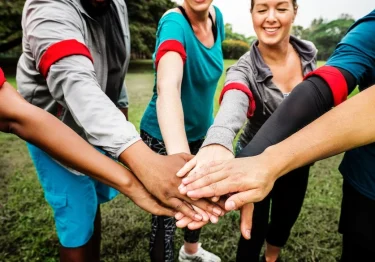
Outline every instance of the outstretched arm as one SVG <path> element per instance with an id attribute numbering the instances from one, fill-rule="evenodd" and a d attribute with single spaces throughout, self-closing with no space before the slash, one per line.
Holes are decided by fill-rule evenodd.
<path id="1" fill-rule="evenodd" d="M 135 203 L 143 209 L 154 214 L 173 215 L 173 211 L 160 205 L 156 199 L 150 195 L 133 174 L 124 167 L 100 153 L 87 143 L 73 131 L 50 114 L 26 102 L 9 83 L 5 82 L 0 89 L 0 131 L 13 133 L 25 140 L 30 142 L 46 151 L 52 156 L 63 163 L 108 185 L 115 188 L 125 195 L 132 199 Z"/>

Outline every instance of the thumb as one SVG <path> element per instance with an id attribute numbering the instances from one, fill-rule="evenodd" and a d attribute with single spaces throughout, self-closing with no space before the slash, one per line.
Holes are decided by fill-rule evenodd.
<path id="1" fill-rule="evenodd" d="M 252 203 L 247 203 L 249 204 L 245 204 L 241 209 L 240 214 L 241 212 L 240 225 L 240 230 L 242 234 L 243 237 L 248 240 L 251 238 L 252 221 L 254 208 L 254 204 Z"/>
<path id="2" fill-rule="evenodd" d="M 191 155 L 184 153 L 183 153 L 182 157 L 187 161 L 189 161 L 177 172 L 177 176 L 179 177 L 183 177 L 187 174 L 196 166 L 197 162 L 197 158 L 192 155 Z M 186 160 L 187 159 L 189 160 Z"/>
<path id="3" fill-rule="evenodd" d="M 233 195 L 226 200 L 225 205 L 225 209 L 228 211 L 240 209 L 243 206 L 248 203 L 259 202 L 255 200 L 258 200 L 256 190 L 249 190 L 247 191 L 241 192 Z"/>

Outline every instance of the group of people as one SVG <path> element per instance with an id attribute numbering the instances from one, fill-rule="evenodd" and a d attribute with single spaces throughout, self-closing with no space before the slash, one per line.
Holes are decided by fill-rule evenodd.
<path id="1" fill-rule="evenodd" d="M 15 133 L 26 141 L 47 201 L 53 210 L 57 234 L 60 242 L 60 261 L 100 261 L 100 204 L 111 200 L 120 192 L 152 214 L 150 256 L 152 261 L 174 261 L 174 233 L 177 226 L 185 229 L 184 243 L 179 252 L 179 261 L 220 261 L 219 257 L 203 249 L 199 242 L 200 228 L 209 222 L 215 223 L 228 211 L 241 209 L 241 233 L 237 253 L 238 261 L 280 261 L 280 250 L 286 243 L 301 209 L 306 191 L 311 162 L 346 151 L 340 170 L 344 177 L 342 209 L 339 230 L 343 235 L 342 261 L 366 261 L 374 257 L 375 231 L 375 170 L 374 123 L 375 72 L 375 11 L 355 22 L 325 65 L 316 70 L 317 51 L 313 43 L 290 36 L 290 30 L 298 11 L 297 0 L 251 0 L 251 15 L 257 38 L 249 50 L 227 71 L 218 114 L 213 120 L 214 95 L 223 69 L 223 57 L 221 43 L 225 38 L 223 17 L 219 9 L 211 5 L 213 0 L 185 0 L 182 5 L 167 11 L 161 18 L 157 30 L 154 56 L 155 82 L 152 98 L 142 118 L 139 134 L 128 120 L 128 97 L 124 80 L 130 60 L 130 35 L 125 0 L 31 0 L 26 2 L 22 16 L 23 52 L 17 67 L 17 93 L 0 70 L 0 131 Z M 358 85 L 362 93 L 345 102 L 346 97 Z M 232 146 L 235 137 L 245 123 L 244 129 L 234 151 Z M 265 253 L 259 255 L 265 242 Z"/>

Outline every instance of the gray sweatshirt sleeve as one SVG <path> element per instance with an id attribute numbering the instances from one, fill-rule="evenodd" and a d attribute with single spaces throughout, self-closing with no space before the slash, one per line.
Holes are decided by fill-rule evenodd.
<path id="1" fill-rule="evenodd" d="M 49 90 L 52 96 L 57 102 L 70 111 L 76 123 L 84 129 L 87 139 L 91 144 L 102 148 L 116 158 L 126 149 L 131 145 L 140 139 L 139 135 L 133 124 L 127 121 L 124 116 L 105 94 L 101 89 L 97 81 L 93 63 L 87 57 L 80 55 L 72 55 L 63 58 L 55 63 L 49 68 L 49 72 L 46 79 Z M 83 29 L 84 25 L 75 8 L 69 1 L 56 0 L 52 1 L 42 0 L 35 0 L 28 3 L 24 29 L 24 37 L 26 37 L 28 46 L 39 70 L 39 64 L 43 55 L 50 46 L 65 40 L 73 39 L 83 44 L 85 43 Z"/>
<path id="2" fill-rule="evenodd" d="M 248 52 L 239 59 L 237 63 L 227 69 L 224 89 L 228 86 L 229 90 L 225 92 L 219 111 L 215 118 L 214 124 L 209 129 L 202 147 L 214 144 L 220 144 L 233 152 L 233 140 L 247 119 L 247 113 L 249 109 L 250 99 L 248 95 L 245 92 L 251 93 L 249 88 L 250 82 L 248 76 L 251 71 L 251 67 L 249 63 L 250 59 L 250 53 Z M 229 88 L 229 85 L 233 86 Z"/>
<path id="3" fill-rule="evenodd" d="M 214 124 L 208 129 L 207 135 L 202 147 L 207 146 L 213 144 L 219 144 L 225 147 L 233 153 L 233 141 L 236 135 L 239 131 L 247 119 L 246 114 L 248 110 L 249 100 L 248 96 L 244 92 L 237 90 L 230 90 L 225 93 L 220 108 L 215 118 Z"/>

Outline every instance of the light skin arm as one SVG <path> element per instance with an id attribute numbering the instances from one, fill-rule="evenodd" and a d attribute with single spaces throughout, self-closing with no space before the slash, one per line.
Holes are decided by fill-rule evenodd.
<path id="1" fill-rule="evenodd" d="M 158 64 L 157 73 L 157 87 L 158 97 L 156 103 L 158 120 L 163 139 L 168 155 L 180 153 L 185 153 L 190 154 L 190 150 L 185 130 L 184 116 L 181 98 L 181 86 L 183 75 L 183 61 L 179 53 L 171 51 L 162 56 Z M 207 221 L 210 217 L 212 222 L 217 222 L 218 218 L 207 213 L 198 208 L 194 207 L 203 217 L 203 221 Z M 176 218 L 178 218 L 183 214 L 179 213 Z"/>
<path id="2" fill-rule="evenodd" d="M 101 154 L 69 128 L 62 123 L 57 119 L 48 113 L 26 102 L 9 83 L 5 82 L 0 89 L 0 131 L 13 133 L 21 138 L 32 143 L 46 151 L 52 156 L 63 163 L 108 185 L 115 188 L 125 195 L 132 199 L 135 203 L 143 209 L 154 214 L 159 214 L 170 215 L 174 213 L 171 209 L 161 206 L 153 196 L 151 196 L 134 175 L 124 167 L 107 157 Z"/>
<path id="3" fill-rule="evenodd" d="M 183 61 L 180 55 L 175 52 L 168 52 L 160 59 L 157 70 L 157 89 L 158 97 L 156 102 L 158 121 L 168 155 L 184 152 L 190 154 L 190 151 L 184 125 L 184 116 L 181 98 L 181 86 L 183 74 Z"/>

